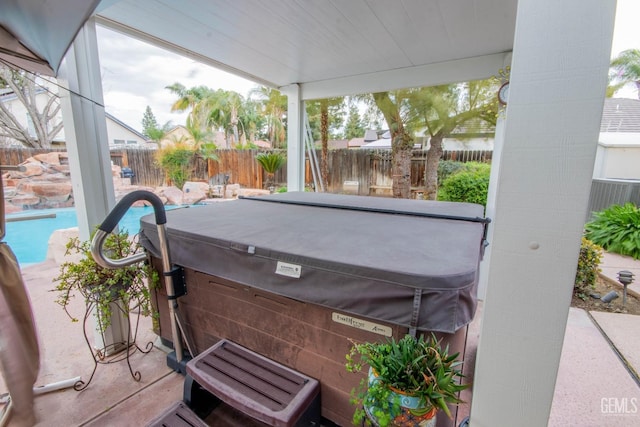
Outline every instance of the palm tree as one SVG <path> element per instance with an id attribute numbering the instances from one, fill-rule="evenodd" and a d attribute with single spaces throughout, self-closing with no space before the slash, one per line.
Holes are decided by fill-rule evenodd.
<path id="1" fill-rule="evenodd" d="M 613 72 L 610 79 L 611 83 L 607 93 L 612 95 L 619 89 L 628 83 L 634 83 L 638 92 L 638 98 L 640 99 L 640 49 L 630 49 L 622 52 L 615 58 L 611 61 L 611 68 Z"/>
<path id="2" fill-rule="evenodd" d="M 313 131 L 315 123 L 319 122 L 319 126 L 321 145 L 321 152 L 320 173 L 323 187 L 326 191 L 328 184 L 328 142 L 330 134 L 330 127 L 336 128 L 341 126 L 343 122 L 343 115 L 342 108 L 344 105 L 344 98 L 338 97 L 336 98 L 321 99 L 317 102 L 313 102 L 307 103 L 306 109 L 309 117 L 309 124 Z"/>
<path id="3" fill-rule="evenodd" d="M 211 94 L 212 90 L 205 86 L 199 86 L 188 89 L 180 83 L 177 82 L 172 85 L 164 87 L 179 97 L 177 101 L 171 106 L 171 111 L 184 111 L 190 108 L 193 110 L 194 106 Z"/>
<path id="4" fill-rule="evenodd" d="M 286 127 L 287 97 L 278 90 L 262 86 L 251 91 L 250 96 L 255 96 L 262 105 L 262 113 L 267 119 L 267 124 L 266 135 L 274 148 L 284 148 L 284 144 L 286 140 Z"/>

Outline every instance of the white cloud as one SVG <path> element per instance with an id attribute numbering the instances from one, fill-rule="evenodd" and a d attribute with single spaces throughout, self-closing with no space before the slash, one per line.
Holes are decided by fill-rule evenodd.
<path id="1" fill-rule="evenodd" d="M 97 33 L 105 107 L 106 111 L 133 128 L 141 131 L 141 122 L 146 106 L 150 106 L 159 124 L 163 124 L 169 121 L 176 125 L 185 123 L 187 113 L 171 112 L 171 106 L 177 97 L 164 87 L 178 82 L 189 88 L 194 86 L 203 85 L 216 89 L 233 90 L 245 96 L 256 84 L 250 81 L 211 67 L 102 27 L 98 26 Z"/>
<path id="2" fill-rule="evenodd" d="M 614 34 L 611 53 L 613 57 L 617 56 L 621 51 L 633 48 L 640 49 L 640 30 L 638 26 L 637 19 L 640 13 L 640 2 L 637 0 L 618 0 L 617 3 Z"/>

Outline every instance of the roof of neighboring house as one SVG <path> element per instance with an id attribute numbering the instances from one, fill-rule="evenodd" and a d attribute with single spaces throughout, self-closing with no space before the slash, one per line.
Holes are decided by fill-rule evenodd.
<path id="1" fill-rule="evenodd" d="M 147 141 L 148 139 L 146 136 L 141 133 L 110 114 L 105 111 L 105 116 L 113 121 L 119 125 L 125 128 L 139 137 L 144 141 Z"/>
<path id="2" fill-rule="evenodd" d="M 369 142 L 374 141 L 378 139 L 378 135 L 376 131 L 371 129 L 369 129 L 365 131 L 364 140 L 365 142 Z"/>
<path id="3" fill-rule="evenodd" d="M 269 141 L 261 140 L 254 140 L 253 143 L 254 144 L 257 146 L 261 148 L 271 148 L 271 144 Z"/>
<path id="4" fill-rule="evenodd" d="M 601 123 L 600 132 L 619 132 L 640 133 L 640 100 L 636 99 L 618 98 L 606 98 L 604 104 Z"/>
<path id="5" fill-rule="evenodd" d="M 366 141 L 364 137 L 359 137 L 361 138 L 353 138 L 348 141 L 348 147 L 350 148 L 355 147 L 359 147 L 366 143 Z"/>
<path id="6" fill-rule="evenodd" d="M 333 150 L 340 149 L 344 149 L 348 148 L 348 143 L 349 141 L 345 139 L 341 139 L 337 140 L 328 140 L 328 149 Z M 315 141 L 315 147 L 319 149 L 323 146 L 320 140 L 316 140 L 318 141 Z"/>
<path id="7" fill-rule="evenodd" d="M 328 148 L 331 149 L 344 149 L 348 148 L 348 140 L 344 139 L 339 139 L 341 140 L 329 140 L 328 143 Z"/>

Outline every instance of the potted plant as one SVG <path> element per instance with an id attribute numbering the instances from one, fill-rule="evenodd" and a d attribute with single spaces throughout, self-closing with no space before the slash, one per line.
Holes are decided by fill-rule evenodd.
<path id="1" fill-rule="evenodd" d="M 96 325 L 96 341 L 95 346 L 102 354 L 107 355 L 123 350 L 129 342 L 128 316 L 131 311 L 135 310 L 145 317 L 152 313 L 149 288 L 157 286 L 159 282 L 158 274 L 147 263 L 138 263 L 116 269 L 104 268 L 97 264 L 90 253 L 90 240 L 82 242 L 77 236 L 70 239 L 66 245 L 65 255 L 74 257 L 72 261 L 66 261 L 60 265 L 60 274 L 53 280 L 58 282 L 53 290 L 59 292 L 55 302 L 61 305 L 72 321 L 77 322 L 77 318 L 70 313 L 69 306 L 72 298 L 79 293 L 83 298 L 88 312 L 92 309 Z M 132 242 L 126 230 L 109 234 L 103 245 L 103 250 L 113 259 L 120 259 L 136 253 L 140 246 L 138 242 Z"/>
<path id="2" fill-rule="evenodd" d="M 457 360 L 459 353 L 449 354 L 448 346 L 443 348 L 440 341 L 432 334 L 428 339 L 423 336 L 417 338 L 407 335 L 399 340 L 392 339 L 382 342 L 370 342 L 358 343 L 354 342 L 346 358 L 346 367 L 349 372 L 360 372 L 365 365 L 369 366 L 368 376 L 362 379 L 359 389 L 352 390 L 352 403 L 358 406 L 354 414 L 354 424 L 361 424 L 366 417 L 370 423 L 379 426 L 435 426 L 436 413 L 441 410 L 451 418 L 451 413 L 446 403 L 457 404 L 462 403 L 458 396 L 459 392 L 470 385 L 459 383 L 463 377 L 460 367 L 462 362 Z"/>

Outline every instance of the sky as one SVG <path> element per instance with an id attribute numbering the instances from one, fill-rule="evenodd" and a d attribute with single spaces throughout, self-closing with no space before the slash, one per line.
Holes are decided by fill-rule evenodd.
<path id="1" fill-rule="evenodd" d="M 97 32 L 99 52 L 103 84 L 103 93 L 106 111 L 136 130 L 142 131 L 141 121 L 145 110 L 149 105 L 160 126 L 168 122 L 176 125 L 185 123 L 187 113 L 170 112 L 171 108 L 177 97 L 164 87 L 178 82 L 189 88 L 194 86 L 203 85 L 215 89 L 234 90 L 245 97 L 256 84 L 247 80 L 137 40 L 108 29 L 98 26 Z M 618 0 L 616 19 L 612 49 L 612 57 L 617 56 L 621 51 L 632 48 L 640 48 L 640 29 L 637 23 L 637 18 L 640 14 L 640 0 Z M 637 98 L 637 93 L 634 88 L 630 87 L 622 90 L 615 96 Z"/>
<path id="2" fill-rule="evenodd" d="M 164 87 L 179 82 L 187 88 L 202 85 L 215 89 L 233 90 L 245 96 L 257 85 L 248 80 L 214 68 L 105 28 L 97 26 L 98 49 L 103 85 L 103 94 L 106 111 L 136 130 L 142 131 L 142 118 L 147 106 L 149 105 L 160 126 L 170 121 L 174 125 L 185 125 L 187 113 L 171 112 L 171 107 L 178 97 Z"/>

